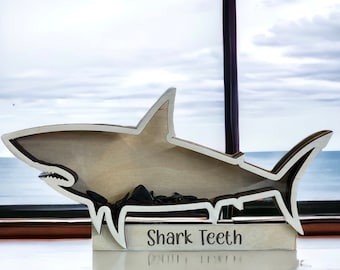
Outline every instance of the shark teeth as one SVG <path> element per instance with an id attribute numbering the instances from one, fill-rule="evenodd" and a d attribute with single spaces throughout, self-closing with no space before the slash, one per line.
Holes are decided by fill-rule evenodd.
<path id="1" fill-rule="evenodd" d="M 39 178 L 50 179 L 62 180 L 66 180 L 67 182 L 67 179 L 63 176 L 54 172 L 42 172 L 39 176 Z"/>

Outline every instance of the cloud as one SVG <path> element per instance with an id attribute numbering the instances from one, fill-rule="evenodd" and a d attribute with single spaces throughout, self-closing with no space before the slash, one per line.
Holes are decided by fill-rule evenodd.
<path id="1" fill-rule="evenodd" d="M 339 126 L 335 116 L 340 114 L 340 63 L 340 53 L 339 49 L 340 41 L 340 6 L 336 7 L 328 15 L 305 17 L 292 21 L 281 21 L 262 32 L 265 34 L 256 34 L 253 40 L 254 52 L 250 53 L 242 51 L 239 56 L 239 82 L 241 135 L 247 148 L 257 149 L 256 144 L 263 145 L 265 141 L 254 142 L 251 137 L 259 139 L 261 135 L 272 139 L 266 142 L 273 148 L 287 149 L 303 137 L 319 129 L 333 129 L 335 133 L 328 147 L 337 149 L 340 147 Z M 284 133 L 285 140 L 281 140 Z"/>
<path id="2" fill-rule="evenodd" d="M 187 139 L 200 139 L 196 134 L 206 132 L 200 123 L 207 122 L 211 125 L 223 126 L 222 104 L 223 94 L 221 15 L 220 3 L 203 0 L 189 0 L 183 5 L 182 1 L 172 0 L 159 1 L 153 0 L 140 1 L 132 0 L 104 1 L 75 1 L 70 4 L 67 0 L 58 2 L 34 0 L 27 5 L 15 0 L 0 2 L 0 16 L 2 20 L 0 32 L 3 36 L 0 46 L 0 118 L 2 122 L 0 129 L 1 134 L 19 129 L 42 125 L 81 122 L 103 123 L 125 125 L 136 125 L 149 108 L 166 89 L 173 86 L 178 89 L 177 93 L 175 115 L 178 128 L 178 135 Z M 193 127 L 197 122 L 202 132 Z M 215 145 L 214 139 L 210 139 L 210 145 Z"/>
<path id="3" fill-rule="evenodd" d="M 316 48 L 319 46 L 319 50 L 323 48 L 319 42 L 329 45 L 329 42 L 339 42 L 340 20 L 340 8 L 338 5 L 334 11 L 326 16 L 317 15 L 311 18 L 303 18 L 293 21 L 285 21 L 275 25 L 269 29 L 269 34 L 262 34 L 255 36 L 254 41 L 255 44 L 261 46 L 291 46 L 295 47 L 303 45 L 307 45 L 305 49 Z"/>
<path id="4" fill-rule="evenodd" d="M 271 73 L 270 69 L 272 68 L 274 74 L 279 74 L 281 78 L 303 78 L 309 81 L 329 82 L 335 83 L 339 82 L 340 64 L 340 37 L 338 34 L 340 31 L 340 7 L 327 16 L 316 16 L 309 19 L 301 19 L 297 21 L 283 23 L 273 26 L 269 31 L 268 35 L 255 36 L 254 43 L 258 46 L 263 46 L 280 49 L 283 57 L 291 60 L 290 64 L 283 64 L 275 68 L 273 65 L 267 69 L 267 73 Z M 307 84 L 306 91 L 312 91 L 314 87 Z M 336 98 L 340 92 L 333 91 Z M 336 83 L 334 86 L 339 87 Z"/>
<path id="5" fill-rule="evenodd" d="M 284 0 L 286 1 L 278 0 L 262 0 L 261 3 L 262 5 L 270 7 L 283 5 L 293 3 L 299 1 L 297 0 Z"/>
<path id="6" fill-rule="evenodd" d="M 180 0 L 148 1 L 128 0 L 114 1 L 117 6 L 113 7 L 111 1 L 87 1 L 61 2 L 32 0 L 29 6 L 22 5 L 18 10 L 19 0 L 8 0 L 0 2 L 1 32 L 4 42 L 0 42 L 0 104 L 1 134 L 23 128 L 48 124 L 82 122 L 135 125 L 148 109 L 167 88 L 173 86 L 178 89 L 175 107 L 175 125 L 177 136 L 224 151 L 223 94 L 223 67 L 220 1 L 190 0 L 184 6 Z M 293 137 L 286 141 L 281 138 L 289 126 L 304 123 L 303 136 L 322 125 L 313 123 L 332 112 L 329 108 L 337 108 L 339 99 L 339 77 L 338 41 L 339 9 L 333 9 L 332 14 L 276 23 L 254 38 L 249 51 L 240 51 L 238 67 L 242 150 L 288 149 L 288 143 L 296 143 L 298 137 Z M 264 1 L 262 7 L 281 5 L 288 6 L 294 2 Z M 307 111 L 310 116 L 308 123 L 301 118 Z M 334 128 L 328 120 L 323 122 L 326 128 Z M 291 132 L 301 138 L 301 132 Z M 268 132 L 268 136 L 263 136 L 263 132 Z M 154 9 L 146 8 L 150 4 Z"/>

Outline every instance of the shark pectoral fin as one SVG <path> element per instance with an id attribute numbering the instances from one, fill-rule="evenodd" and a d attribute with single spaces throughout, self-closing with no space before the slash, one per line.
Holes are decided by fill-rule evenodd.
<path id="1" fill-rule="evenodd" d="M 121 211 L 119 215 L 117 228 L 115 225 L 113 221 L 114 220 L 112 215 L 111 210 L 108 206 L 102 206 L 96 211 L 93 205 L 92 206 L 88 205 L 89 209 L 90 216 L 94 227 L 98 233 L 99 234 L 101 234 L 104 219 L 111 234 L 114 239 L 122 248 L 126 248 L 125 233 L 124 227 L 125 223 L 125 215 L 126 215 L 125 211 Z"/>
<path id="2" fill-rule="evenodd" d="M 126 247 L 125 230 L 125 225 L 126 211 L 122 210 L 125 208 L 123 207 L 120 212 L 118 219 L 118 222 L 117 229 L 113 222 L 112 213 L 111 215 L 111 210 L 108 208 L 109 209 L 106 220 L 108 228 L 111 234 L 115 240 L 121 247 L 125 249 L 127 246 Z"/>

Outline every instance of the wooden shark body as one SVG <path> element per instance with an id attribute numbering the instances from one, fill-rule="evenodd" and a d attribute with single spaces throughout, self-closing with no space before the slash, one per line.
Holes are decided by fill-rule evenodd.
<path id="1" fill-rule="evenodd" d="M 266 170 L 245 162 L 242 152 L 232 156 L 174 137 L 173 117 L 175 90 L 170 88 L 152 107 L 136 127 L 129 127 L 95 124 L 77 124 L 46 126 L 23 130 L 4 135 L 2 139 L 11 152 L 20 159 L 45 173 L 45 181 L 56 190 L 73 199 L 88 206 L 94 226 L 100 231 L 102 221 L 105 215 L 112 234 L 119 244 L 125 246 L 123 229 L 125 217 L 128 212 L 165 212 L 196 209 L 207 209 L 212 223 L 217 221 L 222 206 L 232 204 L 241 209 L 244 202 L 264 198 L 274 197 L 287 221 L 298 231 L 302 233 L 296 206 L 296 185 L 307 165 L 322 148 L 327 144 L 332 132 L 328 131 L 321 131 L 307 138 L 290 151 L 271 171 Z M 113 217 L 111 211 L 105 205 L 96 210 L 94 203 L 85 193 L 89 190 L 98 193 L 114 203 L 141 183 L 157 194 L 170 195 L 174 192 L 194 195 L 200 198 L 208 198 L 207 202 L 161 206 L 129 205 L 122 208 L 119 217 Z M 118 218 L 118 227 L 109 221 Z"/>

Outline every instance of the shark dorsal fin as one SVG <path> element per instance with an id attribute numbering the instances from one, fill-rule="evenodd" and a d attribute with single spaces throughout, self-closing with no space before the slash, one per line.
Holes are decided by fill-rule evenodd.
<path id="1" fill-rule="evenodd" d="M 142 119 L 137 126 L 142 136 L 148 137 L 155 141 L 160 140 L 166 140 L 169 136 L 174 137 L 173 118 L 174 102 L 176 91 L 174 88 L 170 88 L 165 92 L 151 108 Z"/>

